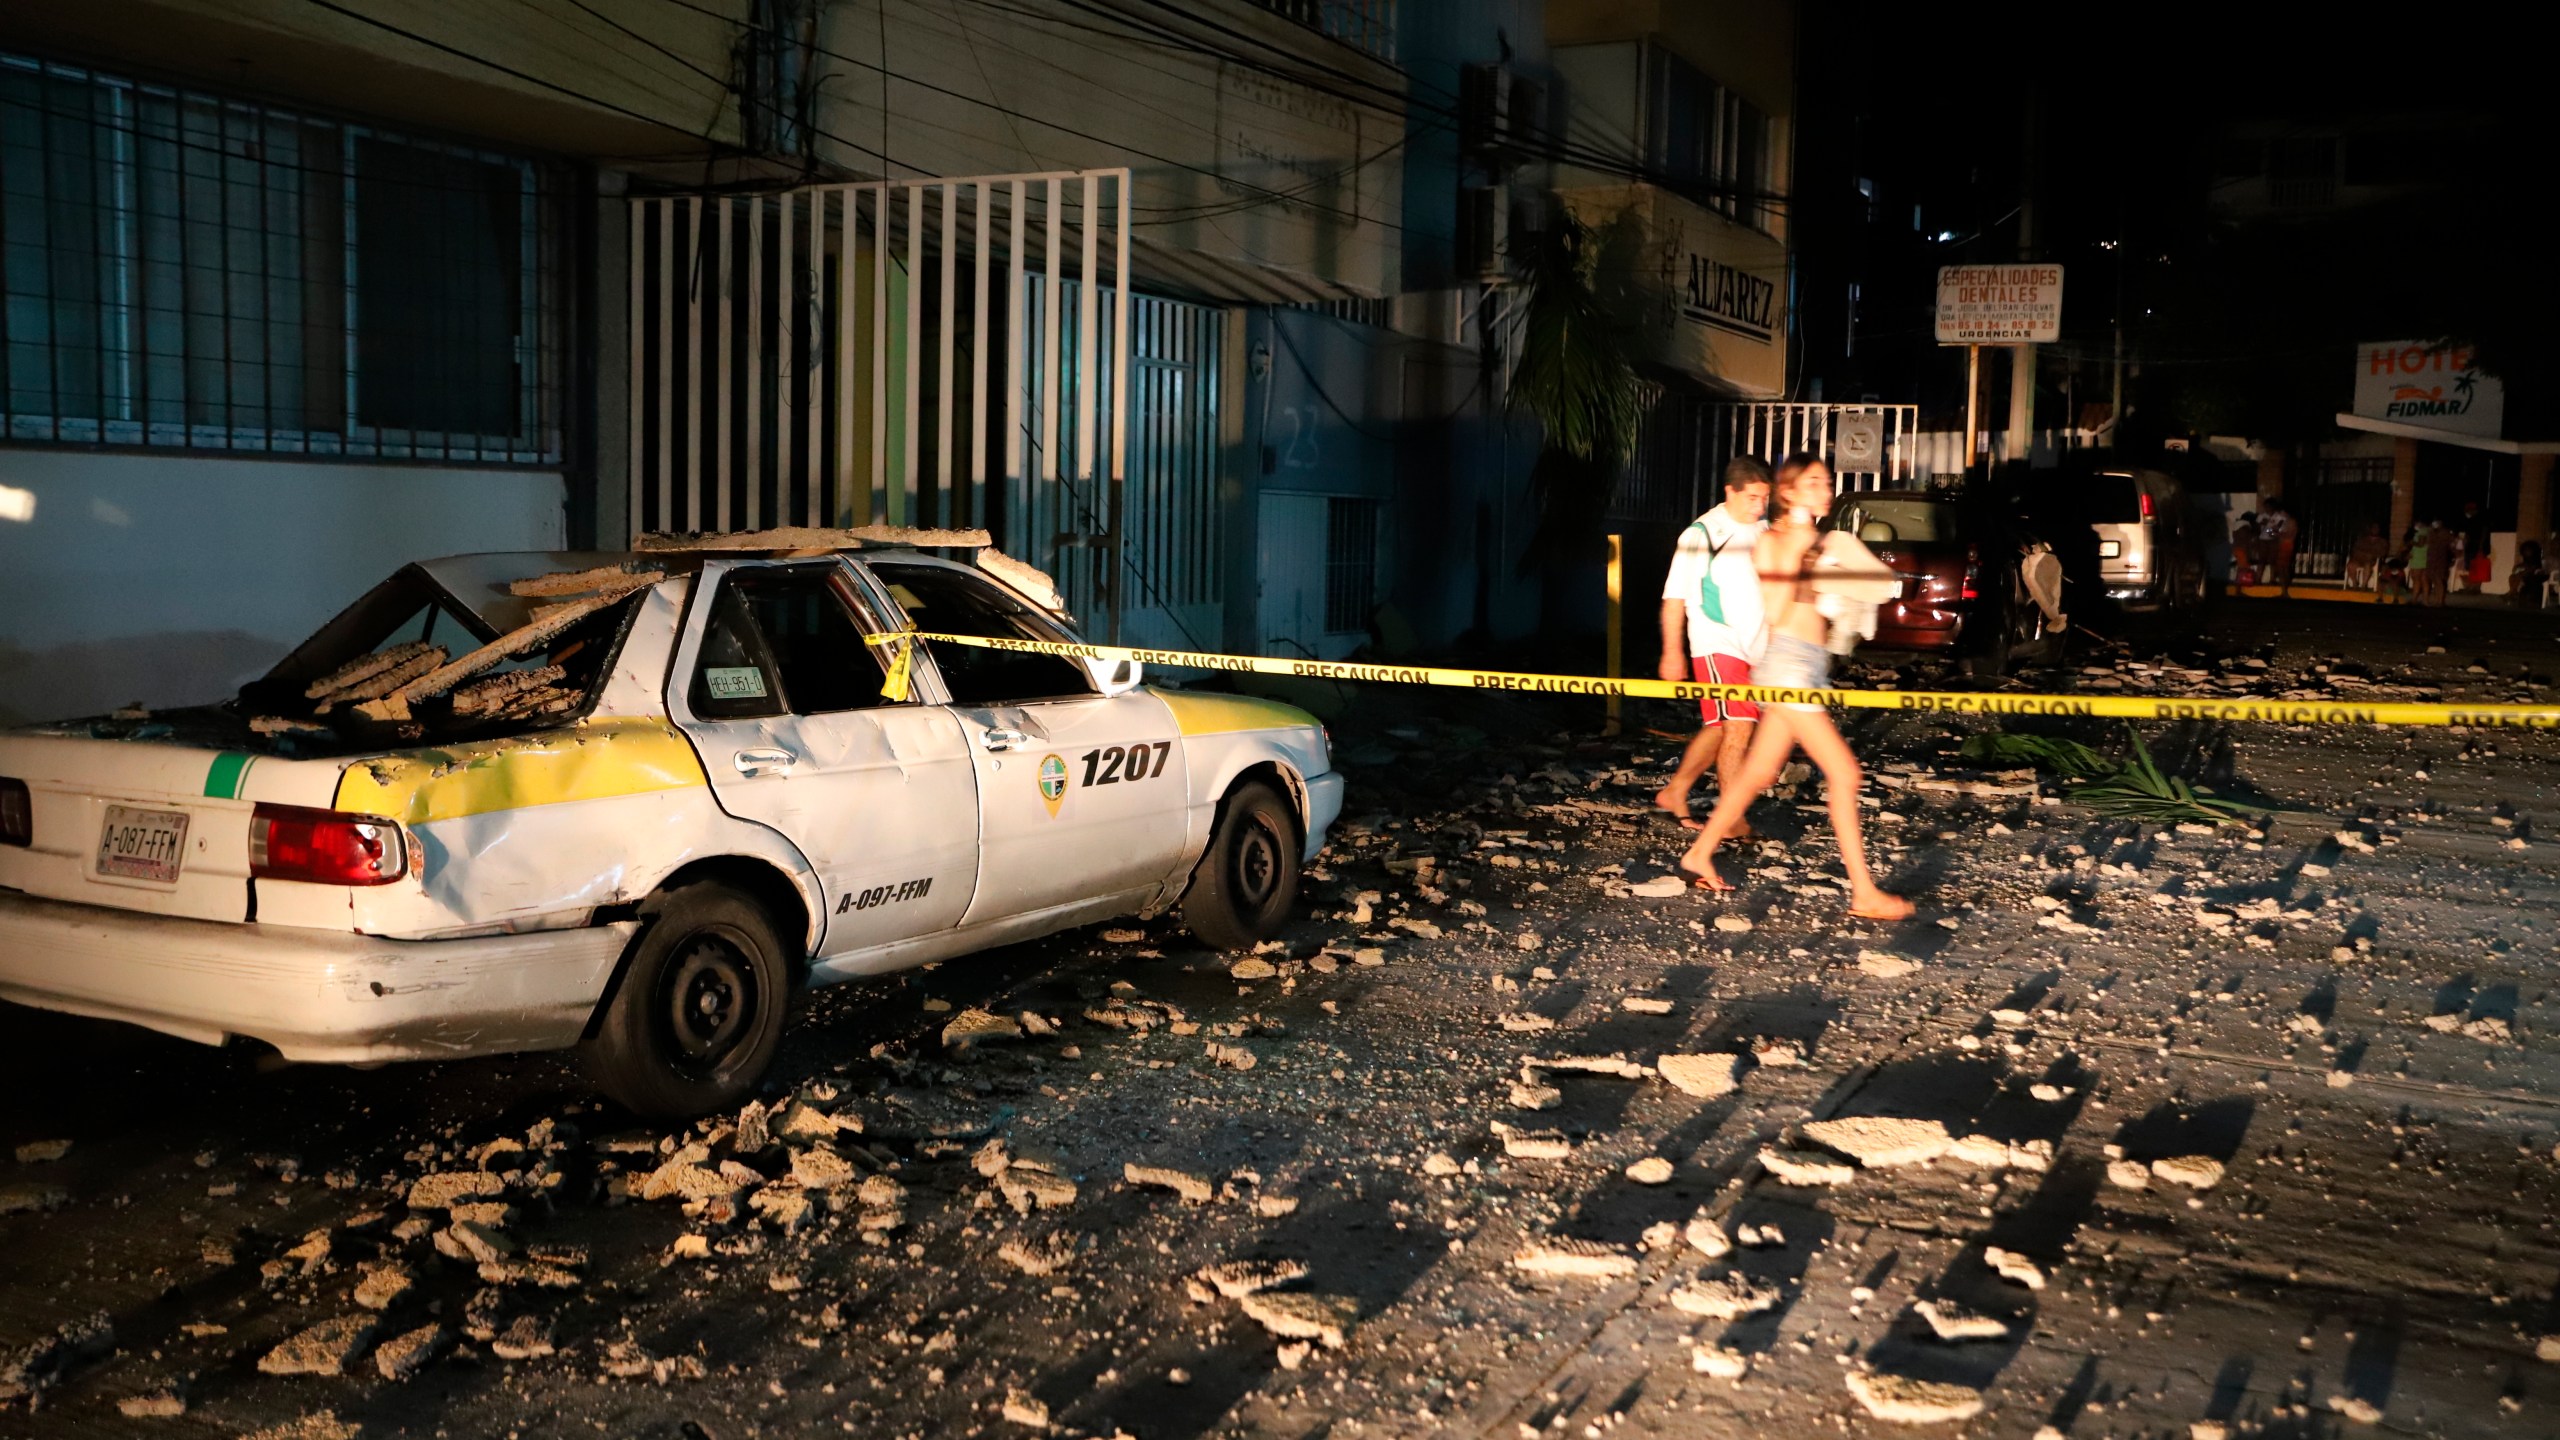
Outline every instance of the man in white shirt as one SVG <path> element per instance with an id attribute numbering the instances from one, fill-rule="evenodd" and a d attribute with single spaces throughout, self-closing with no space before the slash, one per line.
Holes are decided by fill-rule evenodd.
<path id="1" fill-rule="evenodd" d="M 1766 636 L 1757 574 L 1753 559 L 1754 543 L 1764 530 L 1773 477 L 1765 464 L 1752 456 L 1737 456 L 1724 471 L 1722 501 L 1683 531 L 1662 592 L 1660 678 L 1723 685 L 1748 685 Z M 1717 767 L 1721 783 L 1730 784 L 1741 763 L 1759 713 L 1752 703 L 1701 699 L 1702 727 L 1688 743 L 1671 780 L 1657 793 L 1656 804 L 1691 830 L 1699 827 L 1689 814 L 1689 792 L 1711 766 Z"/>

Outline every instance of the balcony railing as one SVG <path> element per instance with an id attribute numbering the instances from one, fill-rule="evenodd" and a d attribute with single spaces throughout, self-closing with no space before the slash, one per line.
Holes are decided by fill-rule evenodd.
<path id="1" fill-rule="evenodd" d="M 1391 64 L 1395 58 L 1395 0 L 1255 0 L 1264 8 Z"/>

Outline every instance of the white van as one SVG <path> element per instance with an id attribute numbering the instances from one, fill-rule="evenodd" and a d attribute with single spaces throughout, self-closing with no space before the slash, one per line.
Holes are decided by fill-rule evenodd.
<path id="1" fill-rule="evenodd" d="M 2203 549 L 2189 510 L 2184 486 L 2176 477 L 2155 469 L 2103 469 L 2089 476 L 2089 512 L 2096 537 L 2099 574 L 2106 598 L 2128 612 L 2150 612 L 2199 606 L 2206 599 L 2208 579 Z"/>

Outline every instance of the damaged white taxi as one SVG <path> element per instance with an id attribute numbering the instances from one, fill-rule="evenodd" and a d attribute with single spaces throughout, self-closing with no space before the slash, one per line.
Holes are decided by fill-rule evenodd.
<path id="1" fill-rule="evenodd" d="M 748 537 L 635 553 L 465 555 L 405 566 L 224 705 L 0 731 L 0 998 L 219 1043 L 245 1038 L 297 1061 L 365 1063 L 578 1047 L 597 1086 L 640 1113 L 676 1117 L 737 1103 L 771 1064 L 796 989 L 931 962 L 1108 918 L 1173 911 L 1207 945 L 1242 948 L 1276 931 L 1342 803 L 1323 728 L 1307 713 L 1263 699 L 1145 686 L 1134 664 L 886 637 L 906 631 L 1073 643 L 1044 579 L 992 552 Z"/>

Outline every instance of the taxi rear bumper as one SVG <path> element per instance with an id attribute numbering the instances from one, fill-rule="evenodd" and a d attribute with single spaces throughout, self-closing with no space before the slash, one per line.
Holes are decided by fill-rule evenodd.
<path id="1" fill-rule="evenodd" d="M 342 1063 L 453 1058 L 569 1047 L 578 1042 L 638 921 L 511 935 L 408 941 L 309 928 L 162 917 L 0 892 L 0 998 L 39 1008 L 130 1023 L 215 1045 L 235 1036 L 266 1042 L 289 1060 Z"/>

